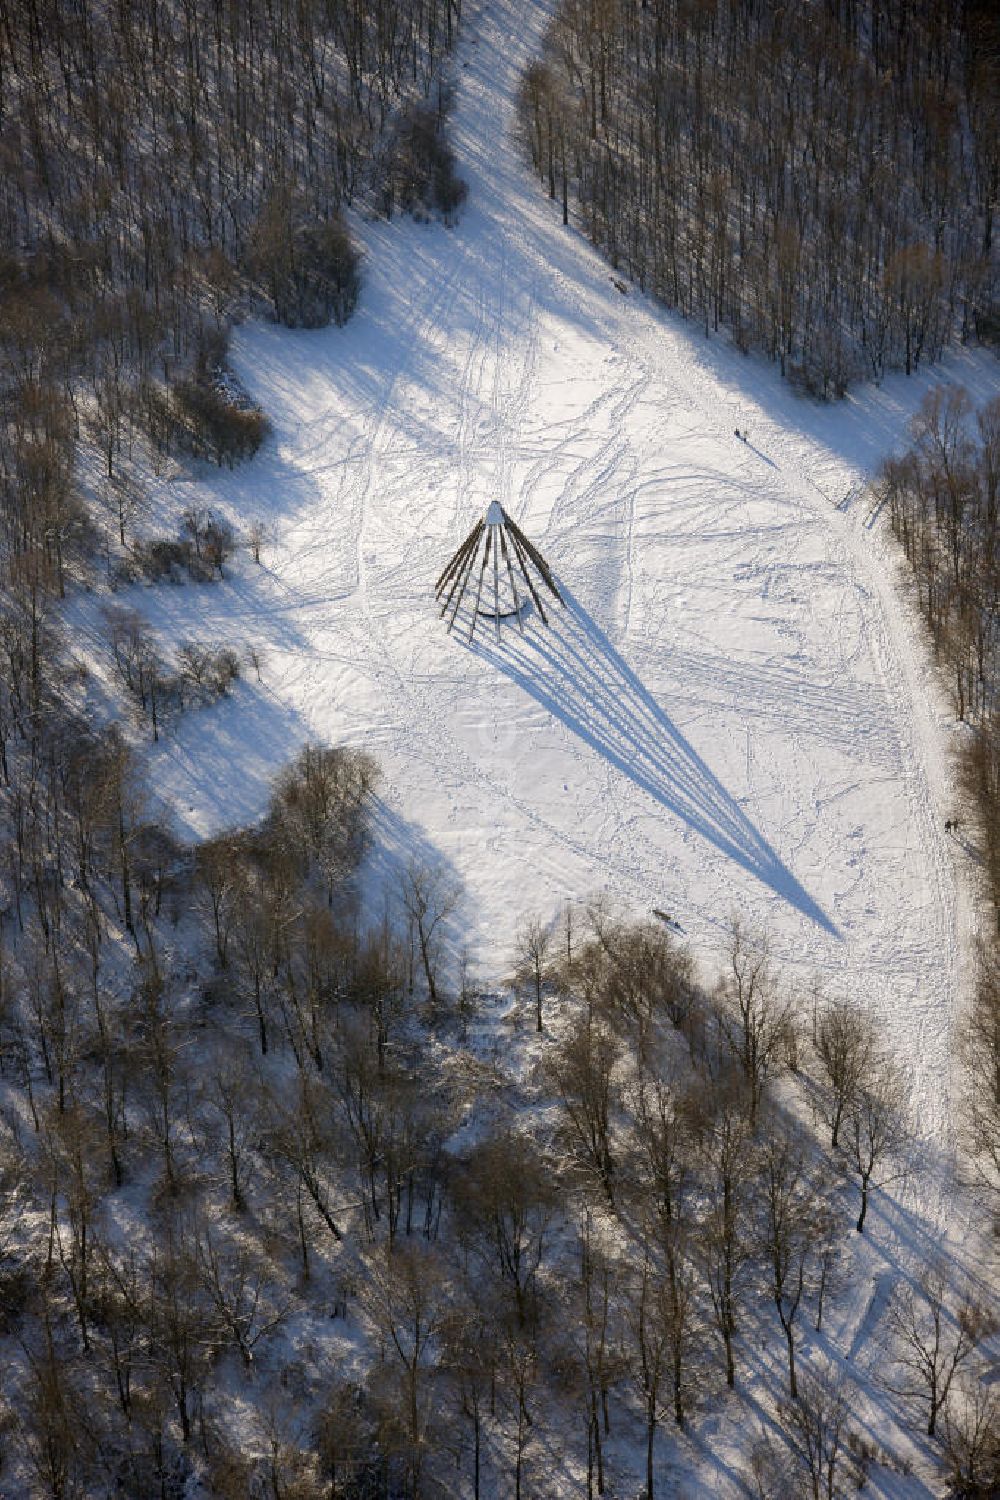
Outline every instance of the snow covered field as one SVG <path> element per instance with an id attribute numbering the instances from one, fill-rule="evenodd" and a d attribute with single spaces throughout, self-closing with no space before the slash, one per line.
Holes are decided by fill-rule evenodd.
<path id="1" fill-rule="evenodd" d="M 942 828 L 951 814 L 948 704 L 933 675 L 891 551 L 861 496 L 840 503 L 895 445 L 929 382 L 961 380 L 978 401 L 997 388 L 996 360 L 964 355 L 924 379 L 893 379 L 830 409 L 797 400 L 773 370 L 615 286 L 611 271 L 538 190 L 511 134 L 518 73 L 537 51 L 548 8 L 494 0 L 469 22 L 456 62 L 457 98 L 451 133 L 470 198 L 455 229 L 401 222 L 357 224 L 366 255 L 361 305 L 346 329 L 296 333 L 252 323 L 236 332 L 234 365 L 273 422 L 273 438 L 249 467 L 159 480 L 162 512 L 210 504 L 244 525 L 257 516 L 270 528 L 261 568 L 244 557 L 221 585 L 133 590 L 129 597 L 164 639 L 255 644 L 266 653 L 263 676 L 214 709 L 185 716 L 150 754 L 152 777 L 186 835 L 208 834 L 261 813 L 272 776 L 306 738 L 364 744 L 384 767 L 377 872 L 412 857 L 442 860 L 463 882 L 462 928 L 483 981 L 507 973 L 517 920 L 604 894 L 628 913 L 672 912 L 707 968 L 715 966 L 733 910 L 770 933 L 777 963 L 806 994 L 813 982 L 871 1005 L 912 1076 L 915 1119 L 947 1152 L 951 1127 L 950 1026 L 962 993 L 970 946 L 967 854 Z M 567 600 L 547 633 L 535 616 L 526 633 L 446 632 L 434 605 L 434 579 L 489 501 L 497 497 L 549 560 Z"/>

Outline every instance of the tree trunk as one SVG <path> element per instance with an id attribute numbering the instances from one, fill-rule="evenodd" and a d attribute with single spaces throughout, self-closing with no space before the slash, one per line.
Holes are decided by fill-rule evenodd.
<path id="1" fill-rule="evenodd" d="M 732 1390 L 735 1385 L 735 1368 L 732 1341 L 732 1333 L 727 1319 L 723 1329 L 723 1334 L 725 1351 L 726 1373 L 726 1384 Z"/>
<path id="2" fill-rule="evenodd" d="M 793 1331 L 791 1323 L 787 1323 L 785 1327 L 786 1340 L 788 1348 L 789 1368 L 789 1388 L 792 1399 L 798 1399 Z"/>

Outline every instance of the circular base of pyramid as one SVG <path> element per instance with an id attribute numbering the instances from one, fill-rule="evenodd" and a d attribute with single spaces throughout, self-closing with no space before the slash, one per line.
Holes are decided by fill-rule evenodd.
<path id="1" fill-rule="evenodd" d="M 518 608 L 498 612 L 494 610 L 481 608 L 476 611 L 477 616 L 485 619 L 501 621 L 517 619 L 522 615 L 528 607 L 527 603 L 522 603 Z"/>

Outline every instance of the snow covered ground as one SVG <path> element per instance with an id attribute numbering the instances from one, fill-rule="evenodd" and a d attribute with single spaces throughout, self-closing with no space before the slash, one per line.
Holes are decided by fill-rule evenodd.
<path id="1" fill-rule="evenodd" d="M 385 770 L 379 823 L 392 860 L 439 858 L 463 881 L 462 925 L 484 982 L 507 973 L 518 918 L 603 894 L 632 915 L 669 910 L 707 966 L 714 966 L 734 910 L 769 932 L 779 966 L 806 993 L 814 983 L 870 1004 L 911 1073 L 915 1119 L 946 1153 L 952 1136 L 950 1030 L 966 979 L 972 921 L 966 853 L 942 828 L 951 813 L 948 703 L 934 677 L 891 549 L 861 498 L 840 503 L 895 445 L 929 382 L 961 380 L 977 401 L 997 390 L 997 361 L 965 354 L 920 380 L 893 379 L 830 409 L 797 400 L 771 369 L 616 286 L 609 268 L 538 190 L 511 135 L 518 73 L 537 51 L 548 8 L 491 0 L 463 33 L 452 137 L 470 195 L 457 227 L 362 223 L 366 281 L 358 311 L 345 329 L 295 333 L 254 323 L 237 330 L 233 363 L 273 422 L 273 435 L 257 461 L 231 474 L 202 470 L 159 481 L 163 511 L 204 504 L 270 528 L 260 568 L 244 557 L 224 584 L 130 591 L 165 642 L 254 643 L 267 654 L 262 676 L 216 708 L 185 716 L 150 754 L 152 777 L 186 835 L 204 835 L 261 813 L 272 776 L 306 738 L 357 743 L 375 752 Z M 434 579 L 491 499 L 498 498 L 547 557 L 567 598 L 548 631 L 533 617 L 525 634 L 446 633 L 434 607 Z"/>

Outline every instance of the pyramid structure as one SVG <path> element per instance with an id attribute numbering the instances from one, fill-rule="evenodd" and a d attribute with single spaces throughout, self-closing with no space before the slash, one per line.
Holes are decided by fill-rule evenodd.
<path id="1" fill-rule="evenodd" d="M 522 609 L 530 597 L 543 623 L 549 624 L 541 596 L 545 588 L 561 605 L 563 601 L 545 559 L 497 501 L 493 501 L 453 556 L 437 581 L 435 595 L 441 604 L 440 617 L 448 616 L 448 632 L 455 626 L 465 600 L 472 604 L 468 640 L 472 641 L 478 619 L 485 618 L 494 622 L 498 643 L 501 619 L 515 618 L 523 635 Z M 519 593 L 519 579 L 525 588 Z"/>

